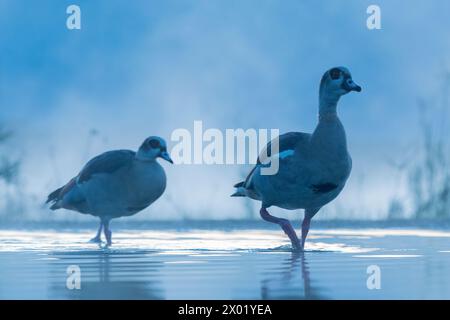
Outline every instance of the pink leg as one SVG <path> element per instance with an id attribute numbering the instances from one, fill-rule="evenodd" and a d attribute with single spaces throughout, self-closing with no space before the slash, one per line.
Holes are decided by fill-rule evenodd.
<path id="1" fill-rule="evenodd" d="M 95 237 L 90 240 L 90 242 L 95 243 L 101 243 L 101 234 L 103 226 L 103 222 L 100 222 L 100 224 L 99 228 Z"/>
<path id="2" fill-rule="evenodd" d="M 303 250 L 304 248 L 304 247 L 308 233 L 309 231 L 311 218 L 307 217 L 306 216 L 303 220 L 302 227 L 302 244 L 301 246 Z"/>
<path id="3" fill-rule="evenodd" d="M 269 222 L 278 224 L 288 236 L 291 240 L 292 246 L 295 250 L 301 249 L 300 241 L 299 240 L 295 231 L 290 223 L 287 219 L 279 218 L 273 216 L 265 209 L 267 208 L 261 208 L 260 213 L 261 216 L 264 220 Z"/>
<path id="4" fill-rule="evenodd" d="M 302 241 L 301 248 L 304 249 L 304 247 L 308 233 L 310 228 L 310 224 L 311 220 L 316 213 L 321 209 L 319 208 L 315 208 L 313 209 L 305 209 L 305 216 L 302 223 Z"/>
<path id="5" fill-rule="evenodd" d="M 105 220 L 104 223 L 104 234 L 107 242 L 107 246 L 113 245 L 112 244 L 112 233 L 110 229 L 109 228 L 109 220 Z"/>

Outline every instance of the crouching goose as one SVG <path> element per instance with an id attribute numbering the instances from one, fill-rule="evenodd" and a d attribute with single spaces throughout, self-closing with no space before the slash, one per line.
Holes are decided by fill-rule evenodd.
<path id="1" fill-rule="evenodd" d="M 149 206 L 163 194 L 166 186 L 166 177 L 163 167 L 155 160 L 159 157 L 173 163 L 168 153 L 165 141 L 161 137 L 151 136 L 144 141 L 137 152 L 125 150 L 108 151 L 93 158 L 86 164 L 78 175 L 70 180 L 67 184 L 52 192 L 45 203 L 51 203 L 50 209 L 55 210 L 63 208 L 95 216 L 100 218 L 100 226 L 96 235 L 91 241 L 100 243 L 102 228 L 108 245 L 111 245 L 112 233 L 109 228 L 110 219 L 133 215 Z"/>
<path id="2" fill-rule="evenodd" d="M 282 135 L 268 143 L 265 150 L 259 157 L 256 165 L 245 180 L 235 185 L 237 189 L 233 196 L 245 196 L 263 202 L 259 213 L 263 219 L 269 222 L 278 224 L 289 237 L 294 249 L 303 249 L 310 225 L 310 221 L 320 208 L 337 197 L 342 190 L 351 171 L 352 161 L 347 149 L 346 137 L 344 128 L 337 115 L 336 108 L 340 97 L 352 91 L 360 92 L 362 88 L 353 82 L 350 72 L 345 67 L 337 67 L 326 71 L 320 82 L 319 101 L 319 119 L 317 127 L 312 134 L 296 132 L 290 132 Z M 302 225 L 301 243 L 289 220 L 272 216 L 267 210 L 271 205 L 290 210 L 299 209 L 305 209 L 305 214 Z M 279 158 L 279 171 L 273 175 L 261 175 L 261 168 L 264 167 L 263 155 L 267 155 L 266 161 L 275 156 Z M 278 154 L 269 154 L 273 143 L 278 143 Z"/>

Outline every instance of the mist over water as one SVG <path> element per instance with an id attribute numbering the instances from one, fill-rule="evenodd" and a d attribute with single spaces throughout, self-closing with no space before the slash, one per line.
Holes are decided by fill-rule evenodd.
<path id="1" fill-rule="evenodd" d="M 382 1 L 378 3 L 383 9 L 383 29 L 371 32 L 365 27 L 367 2 L 350 1 L 344 6 L 338 2 L 286 1 L 281 5 L 271 1 L 164 1 L 135 1 L 131 4 L 103 2 L 82 2 L 83 24 L 80 31 L 68 31 L 65 27 L 65 1 L 56 4 L 45 1 L 38 3 L 6 0 L 2 2 L 0 25 L 1 44 L 0 109 L 1 123 L 13 131 L 14 135 L 7 150 L 21 157 L 20 192 L 17 196 L 24 208 L 20 219 L 87 220 L 84 216 L 59 212 L 53 215 L 41 207 L 47 194 L 72 178 L 91 157 L 108 150 L 128 148 L 135 150 L 148 135 L 160 135 L 168 139 L 176 128 L 192 129 L 195 120 L 203 121 L 205 128 L 278 128 L 280 132 L 295 131 L 312 132 L 317 121 L 318 85 L 322 73 L 332 65 L 345 65 L 351 69 L 354 79 L 364 87 L 362 94 L 343 96 L 337 108 L 347 132 L 349 148 L 353 158 L 353 171 L 345 189 L 338 199 L 324 208 L 317 219 L 381 219 L 387 217 L 392 199 L 400 199 L 404 205 L 403 215 L 410 215 L 411 197 L 403 179 L 391 164 L 404 160 L 404 153 L 418 152 L 410 146 L 420 137 L 416 99 L 439 96 L 441 88 L 440 80 L 449 66 L 449 23 L 445 16 L 447 2 L 418 3 L 405 9 L 403 1 Z M 245 177 L 251 166 L 195 165 L 164 166 L 169 180 L 166 195 L 150 208 L 131 219 L 228 219 L 256 217 L 258 204 L 229 198 L 233 184 Z M 420 41 L 401 41 L 406 33 L 415 35 Z M 274 209 L 274 213 L 296 218 L 298 214 Z M 435 17 L 425 23 L 422 17 L 426 12 Z"/>

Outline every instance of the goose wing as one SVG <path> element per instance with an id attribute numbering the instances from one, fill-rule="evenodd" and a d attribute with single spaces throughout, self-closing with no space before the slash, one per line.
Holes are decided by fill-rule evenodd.
<path id="1" fill-rule="evenodd" d="M 86 164 L 77 176 L 71 179 L 68 183 L 49 194 L 46 203 L 52 203 L 50 209 L 55 210 L 63 207 L 65 208 L 79 211 L 84 213 L 88 211 L 86 204 L 86 200 L 83 194 L 79 192 L 77 185 L 86 182 L 93 178 L 97 174 L 112 173 L 131 164 L 135 155 L 135 152 L 127 150 L 116 150 L 112 151 L 106 152 L 95 157 Z M 63 205 L 61 201 L 65 202 Z"/>
<path id="2" fill-rule="evenodd" d="M 266 159 L 270 161 L 270 158 L 276 156 L 280 158 L 280 160 L 284 159 L 293 155 L 297 150 L 301 150 L 303 146 L 309 142 L 311 135 L 306 133 L 298 132 L 288 132 L 269 142 L 260 154 L 257 160 L 257 163 L 250 172 L 246 178 L 246 180 L 239 183 L 234 186 L 235 188 L 241 187 L 250 188 L 251 178 L 256 168 L 267 162 L 263 160 Z M 278 148 L 277 153 L 273 153 L 272 145 L 278 141 Z"/>
<path id="3" fill-rule="evenodd" d="M 83 168 L 80 172 L 77 178 L 77 183 L 82 183 L 86 182 L 91 179 L 94 175 L 99 174 L 110 174 L 124 167 L 130 166 L 135 156 L 135 152 L 128 150 L 116 150 L 103 153 L 95 157 L 88 162 Z"/>
<path id="4" fill-rule="evenodd" d="M 302 145 L 308 142 L 311 136 L 310 134 L 298 132 L 288 132 L 269 142 L 260 154 L 257 161 L 257 165 L 263 163 L 264 157 L 270 158 L 274 156 L 277 156 L 282 159 L 293 155 L 298 148 L 302 149 L 301 148 Z M 278 149 L 274 154 L 274 144 L 278 141 Z"/>

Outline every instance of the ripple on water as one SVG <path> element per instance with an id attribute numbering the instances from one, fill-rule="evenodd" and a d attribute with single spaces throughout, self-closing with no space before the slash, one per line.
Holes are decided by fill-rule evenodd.
<path id="1" fill-rule="evenodd" d="M 0 231 L 0 288 L 9 288 L 0 292 L 0 298 L 116 299 L 253 299 L 376 298 L 450 298 L 449 267 L 448 232 L 410 231 L 372 230 L 314 230 L 304 252 L 293 252 L 286 238 L 280 231 L 270 230 L 207 231 L 203 230 L 181 231 L 129 231 L 117 232 L 113 247 L 105 248 L 86 242 L 91 236 L 90 232 L 22 231 Z M 372 264 L 380 265 L 383 276 L 383 290 L 375 291 L 366 289 L 367 267 Z M 66 268 L 70 265 L 78 265 L 82 271 L 82 291 L 71 291 L 66 289 Z M 425 284 L 429 284 L 428 290 L 423 290 Z"/>

